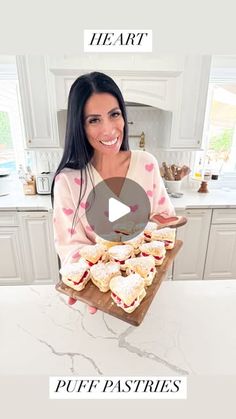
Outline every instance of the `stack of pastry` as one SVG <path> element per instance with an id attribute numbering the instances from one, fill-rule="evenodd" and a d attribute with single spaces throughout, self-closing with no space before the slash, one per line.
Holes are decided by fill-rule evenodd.
<path id="1" fill-rule="evenodd" d="M 152 231 L 156 230 L 157 228 L 157 224 L 155 222 L 149 221 L 145 227 L 143 233 L 145 241 L 147 242 L 151 241 L 151 237 Z"/>
<path id="2" fill-rule="evenodd" d="M 109 287 L 111 279 L 115 276 L 119 275 L 121 274 L 120 270 L 120 266 L 118 263 L 110 261 L 111 262 L 104 263 L 104 262 L 93 265 L 90 269 L 90 273 L 92 282 L 98 287 L 101 292 L 105 292 L 109 291 L 110 287 Z"/>
<path id="3" fill-rule="evenodd" d="M 140 245 L 144 242 L 144 238 L 143 234 L 140 234 L 135 237 L 131 239 L 123 241 L 123 242 L 126 246 L 128 244 L 132 246 L 133 248 L 134 254 L 136 257 L 139 253 L 140 255 Z"/>
<path id="4" fill-rule="evenodd" d="M 87 245 L 80 249 L 80 254 L 82 258 L 86 260 L 90 267 L 91 266 L 92 266 L 100 261 L 107 261 L 108 259 L 107 254 L 103 245 L 99 244 L 95 244 L 97 245 Z"/>
<path id="5" fill-rule="evenodd" d="M 166 250 L 170 250 L 173 249 L 175 243 L 176 229 L 167 227 L 162 229 L 157 230 L 153 230 L 151 234 L 151 241 L 159 241 L 164 242 Z"/>
<path id="6" fill-rule="evenodd" d="M 62 277 L 62 281 L 67 285 L 77 291 L 80 291 L 85 288 L 86 285 L 90 278 L 90 274 L 89 265 L 84 259 L 80 259 L 79 262 L 65 265 L 60 269 L 60 273 Z"/>
<path id="7" fill-rule="evenodd" d="M 60 271 L 64 283 L 77 291 L 83 290 L 90 279 L 99 290 L 104 293 L 111 291 L 111 297 L 118 306 L 130 314 L 135 310 L 146 295 L 146 287 L 151 285 L 155 277 L 157 271 L 156 267 L 162 264 L 166 254 L 166 250 L 174 248 L 175 238 L 175 229 L 165 228 L 157 230 L 157 223 L 149 221 L 145 227 L 143 233 L 133 238 L 129 239 L 129 235 L 133 234 L 134 229 L 133 225 L 119 226 L 118 224 L 115 231 L 102 238 L 96 235 L 96 245 L 87 245 L 80 249 L 81 258 L 78 263 L 69 264 L 64 266 Z"/>
<path id="8" fill-rule="evenodd" d="M 154 278 L 157 271 L 155 265 L 155 260 L 153 256 L 144 257 L 140 257 L 132 258 L 127 260 L 125 266 L 126 264 L 126 271 L 127 275 L 129 275 L 133 273 L 137 273 L 138 274 L 143 278 L 145 282 L 145 286 L 150 286 L 152 283 Z"/>
<path id="9" fill-rule="evenodd" d="M 111 293 L 111 297 L 117 306 L 121 308 L 128 313 L 133 312 L 140 304 L 143 299 L 146 295 L 144 279 L 138 274 L 131 274 L 126 277 L 122 276 L 116 276 L 111 280 L 110 285 Z"/>
<path id="10" fill-rule="evenodd" d="M 166 252 L 164 243 L 159 241 L 150 241 L 150 242 L 142 244 L 140 247 L 142 257 L 143 256 L 148 256 L 152 255 L 155 259 L 155 264 L 156 266 L 160 266 L 163 263 Z"/>
<path id="11" fill-rule="evenodd" d="M 125 263 L 127 260 L 128 259 L 134 257 L 134 249 L 132 245 L 128 244 L 124 245 L 115 245 L 108 249 L 108 254 L 111 260 L 112 260 L 120 264 L 120 268 L 123 272 L 124 271 L 126 270 Z"/>

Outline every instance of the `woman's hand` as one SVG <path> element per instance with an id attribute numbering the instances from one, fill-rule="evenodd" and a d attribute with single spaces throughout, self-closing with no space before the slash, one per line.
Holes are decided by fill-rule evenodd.
<path id="1" fill-rule="evenodd" d="M 90 314 L 95 314 L 97 310 L 96 308 L 92 306 L 88 306 L 88 310 Z M 77 301 L 77 300 L 71 297 L 69 297 L 68 302 L 69 305 L 72 305 L 76 303 Z"/>

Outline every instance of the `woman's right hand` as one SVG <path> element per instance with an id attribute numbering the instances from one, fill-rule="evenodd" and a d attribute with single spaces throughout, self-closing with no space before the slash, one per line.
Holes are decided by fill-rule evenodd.
<path id="1" fill-rule="evenodd" d="M 92 306 L 88 306 L 88 310 L 90 314 L 95 314 L 97 310 L 96 308 Z M 69 305 L 72 305 L 76 303 L 77 301 L 77 300 L 71 297 L 69 297 L 68 302 Z"/>

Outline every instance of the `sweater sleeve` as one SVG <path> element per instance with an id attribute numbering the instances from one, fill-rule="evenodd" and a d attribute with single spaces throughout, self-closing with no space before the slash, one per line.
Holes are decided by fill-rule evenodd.
<path id="1" fill-rule="evenodd" d="M 91 244 L 91 242 L 86 235 L 84 228 L 80 220 L 77 221 L 75 227 L 73 224 L 73 218 L 75 214 L 76 208 L 72 195 L 68 180 L 64 174 L 60 173 L 55 179 L 54 192 L 53 224 L 55 249 L 61 261 L 61 264 L 77 262 L 80 257 L 79 251 L 81 247 L 87 244 Z"/>
<path id="2" fill-rule="evenodd" d="M 151 217 L 155 214 L 159 214 L 166 218 L 168 217 L 175 216 L 175 210 L 172 204 L 167 192 L 162 178 L 160 174 L 158 163 L 155 157 L 149 153 L 147 153 L 149 156 L 148 162 L 145 167 L 153 174 L 153 183 L 152 188 L 149 192 L 153 199 L 151 201 Z"/>

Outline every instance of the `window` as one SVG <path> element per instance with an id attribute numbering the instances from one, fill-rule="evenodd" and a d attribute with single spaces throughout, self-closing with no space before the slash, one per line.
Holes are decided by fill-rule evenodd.
<path id="1" fill-rule="evenodd" d="M 197 153 L 195 169 L 197 171 L 196 167 L 199 166 L 199 162 L 202 163 L 202 171 L 209 169 L 219 175 L 221 179 L 229 179 L 235 182 L 236 174 L 236 56 L 214 56 L 212 60 L 212 67 L 209 86 L 208 99 L 205 122 L 204 137 L 204 152 Z"/>
<path id="2" fill-rule="evenodd" d="M 19 165 L 24 163 L 23 129 L 19 96 L 19 91 L 16 67 L 12 56 L 10 63 L 2 63 L 3 59 L 4 58 L 0 57 L 0 169 L 5 169 L 11 171 L 16 171 Z M 7 57 L 8 61 L 11 58 Z"/>
<path id="3" fill-rule="evenodd" d="M 236 83 L 225 83 L 212 83 L 210 86 L 211 106 L 210 110 L 207 143 L 205 158 L 205 164 L 220 174 L 227 174 L 236 173 Z"/>

